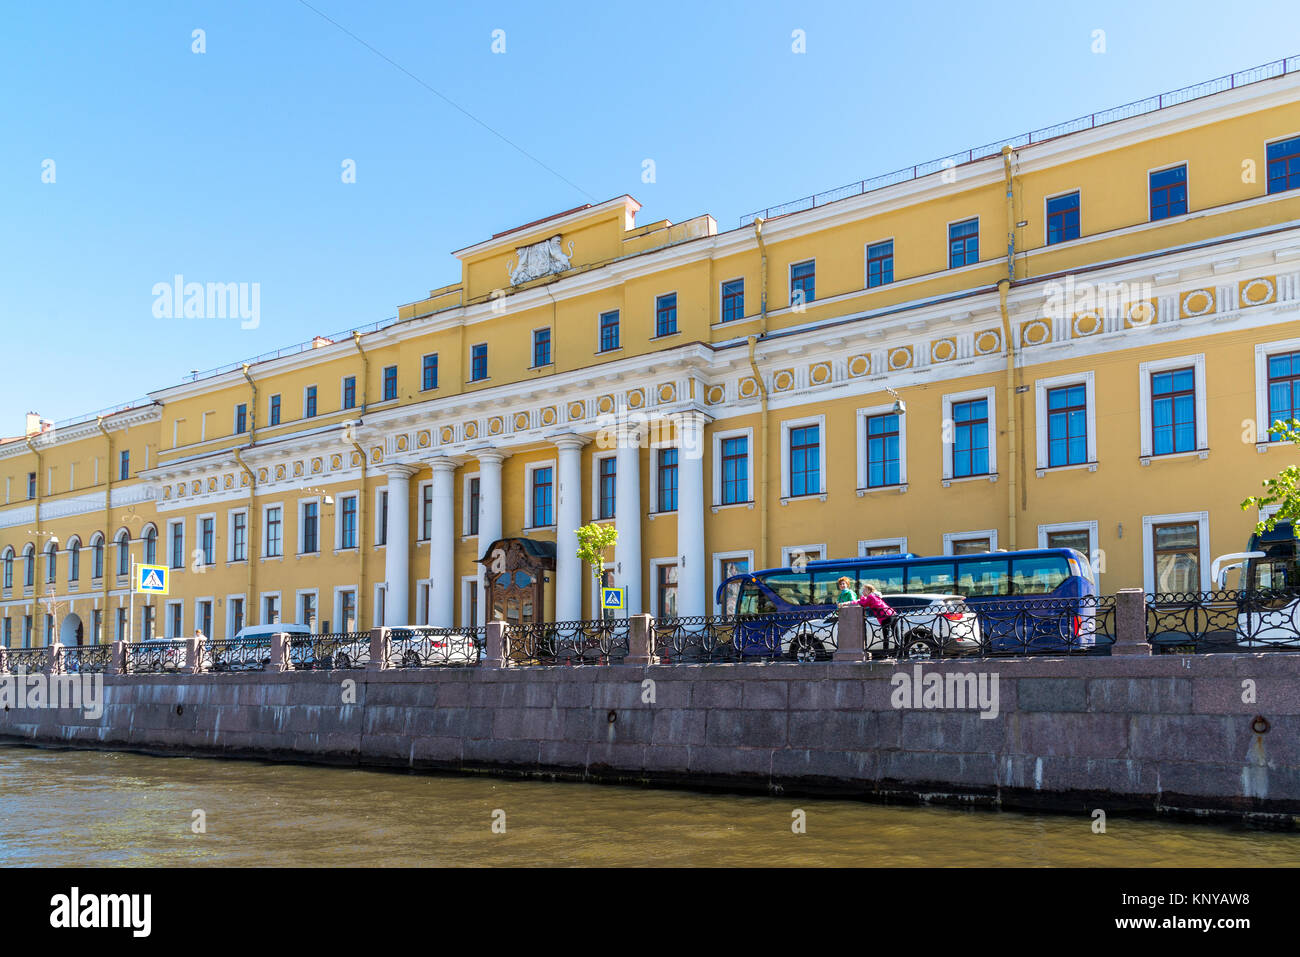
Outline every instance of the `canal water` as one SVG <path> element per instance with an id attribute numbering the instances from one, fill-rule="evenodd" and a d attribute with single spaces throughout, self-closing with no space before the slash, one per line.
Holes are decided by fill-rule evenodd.
<path id="1" fill-rule="evenodd" d="M 476 776 L 417 775 L 215 759 L 159 757 L 113 752 L 47 750 L 0 744 L 0 866 L 205 865 L 241 866 L 722 865 L 942 866 L 946 865 L 1293 866 L 1300 864 L 1300 834 L 1159 820 L 1110 817 L 1105 834 L 1094 834 L 1090 817 L 879 805 L 852 801 L 731 795 L 589 784 L 510 780 Z M 806 833 L 792 830 L 796 811 L 805 812 Z M 195 811 L 201 811 L 205 833 L 194 833 Z"/>

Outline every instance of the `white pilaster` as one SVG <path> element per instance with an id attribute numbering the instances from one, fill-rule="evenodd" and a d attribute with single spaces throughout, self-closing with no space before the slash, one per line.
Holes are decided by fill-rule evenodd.
<path id="1" fill-rule="evenodd" d="M 429 624 L 438 627 L 454 627 L 454 607 L 458 581 L 454 573 L 455 518 L 454 513 L 454 478 L 457 462 L 445 456 L 437 456 L 430 463 L 432 469 L 429 573 L 430 577 L 428 619 Z"/>
<path id="2" fill-rule="evenodd" d="M 478 543 L 481 559 L 491 544 L 502 537 L 502 466 L 507 454 L 494 449 L 474 450 L 479 462 L 479 510 Z M 487 606 L 487 593 L 484 587 L 487 579 L 487 568 L 480 565 L 479 576 L 480 583 L 479 616 L 478 625 L 484 625 L 489 619 L 491 610 Z"/>
<path id="3" fill-rule="evenodd" d="M 583 582 L 586 575 L 583 565 L 577 555 L 578 544 L 576 530 L 583 524 L 581 486 L 582 479 L 581 450 L 588 440 L 573 433 L 551 437 L 558 450 L 556 555 L 555 616 L 557 621 L 584 620 L 582 605 Z"/>
<path id="4" fill-rule="evenodd" d="M 615 584 L 626 589 L 626 614 L 634 615 L 642 613 L 642 563 L 641 532 L 642 512 L 640 488 L 640 451 L 642 430 L 631 426 L 620 429 L 617 450 L 615 520 L 618 535 L 615 547 Z"/>
<path id="5" fill-rule="evenodd" d="M 410 479 L 417 471 L 415 466 L 400 464 L 383 467 L 388 480 L 388 514 L 385 562 L 386 589 L 384 603 L 384 626 L 411 624 L 409 571 L 410 563 Z M 361 541 L 361 548 L 369 544 Z"/>
<path id="6" fill-rule="evenodd" d="M 682 617 L 707 615 L 709 607 L 705 552 L 704 443 L 705 415 L 697 412 L 686 412 L 676 420 L 678 456 L 677 540 L 678 544 L 678 575 L 677 594 L 678 614 Z"/>

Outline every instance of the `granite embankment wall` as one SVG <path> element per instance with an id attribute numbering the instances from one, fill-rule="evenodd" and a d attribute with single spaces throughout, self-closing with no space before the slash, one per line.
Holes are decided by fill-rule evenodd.
<path id="1" fill-rule="evenodd" d="M 589 780 L 663 783 L 789 793 L 829 793 L 885 799 L 946 800 L 1073 811 L 1145 809 L 1277 816 L 1284 823 L 1300 809 L 1300 654 L 941 660 L 919 666 L 878 661 L 807 663 L 537 667 L 105 676 L 103 714 L 95 720 L 78 711 L 7 707 L 0 715 L 0 737 L 29 743 L 416 769 L 555 775 Z M 898 707 L 917 675 L 972 675 L 988 691 L 997 678 L 997 716 L 984 718 L 977 708 Z"/>

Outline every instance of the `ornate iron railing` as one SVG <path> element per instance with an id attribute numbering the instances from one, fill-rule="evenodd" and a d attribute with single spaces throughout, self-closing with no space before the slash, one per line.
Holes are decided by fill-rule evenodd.
<path id="1" fill-rule="evenodd" d="M 1229 590 L 1205 592 L 1150 594 L 1145 596 L 1147 611 L 1147 637 L 1155 653 L 1201 653 L 1300 650 L 1300 590 L 1248 591 Z"/>
<path id="2" fill-rule="evenodd" d="M 413 668 L 458 665 L 477 665 L 484 654 L 486 627 L 460 628 L 440 628 L 422 627 L 417 629 L 391 629 L 389 637 L 388 667 Z"/>
<path id="3" fill-rule="evenodd" d="M 979 634 L 973 636 L 980 648 L 975 653 L 988 656 L 1089 653 L 1107 654 L 1115 641 L 1115 596 L 1084 596 L 1072 598 L 1031 598 L 968 602 L 975 615 Z M 970 625 L 958 625 L 958 631 L 970 631 Z"/>
<path id="4" fill-rule="evenodd" d="M 223 672 L 252 671 L 265 671 L 270 662 L 271 650 L 271 641 L 269 637 L 257 637 L 238 639 L 217 639 L 204 642 L 201 653 L 202 670 L 206 671 Z"/>
<path id="5" fill-rule="evenodd" d="M 187 644 L 183 639 L 170 641 L 151 641 L 136 643 L 128 643 L 125 647 L 125 669 L 127 673 L 179 673 L 185 666 Z"/>
<path id="6" fill-rule="evenodd" d="M 365 667 L 370 662 L 370 632 L 346 632 L 314 635 L 295 635 L 290 638 L 289 661 L 291 667 L 296 670 L 345 670 Z"/>
<path id="7" fill-rule="evenodd" d="M 509 665 L 558 665 L 605 664 L 620 662 L 628 655 L 629 619 L 612 619 L 508 625 L 505 630 L 505 657 Z"/>
<path id="8" fill-rule="evenodd" d="M 93 645 L 64 645 L 60 651 L 60 668 L 63 673 L 106 673 L 112 664 L 112 644 L 95 644 Z"/>
<path id="9" fill-rule="evenodd" d="M 21 648 L 19 649 L 6 649 L 6 666 L 9 673 L 16 674 L 45 672 L 48 662 L 48 651 L 44 648 Z"/>
<path id="10" fill-rule="evenodd" d="M 651 625 L 651 650 L 663 663 L 694 663 L 728 661 L 813 660 L 828 660 L 836 649 L 836 612 L 813 612 L 764 615 L 703 616 L 654 619 Z"/>

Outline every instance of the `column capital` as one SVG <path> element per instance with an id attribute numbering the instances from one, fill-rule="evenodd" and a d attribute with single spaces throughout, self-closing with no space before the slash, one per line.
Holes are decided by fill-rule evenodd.
<path id="1" fill-rule="evenodd" d="M 417 465 L 406 463 L 392 463 L 380 465 L 379 470 L 391 479 L 396 478 L 403 478 L 408 479 L 416 474 L 420 470 Z"/>
<path id="2" fill-rule="evenodd" d="M 486 446 L 468 449 L 467 453 L 477 458 L 480 463 L 487 463 L 500 464 L 511 455 L 511 452 L 494 447 Z"/>
<path id="3" fill-rule="evenodd" d="M 547 434 L 546 439 L 561 449 L 580 449 L 591 442 L 591 437 L 572 432 Z"/>
<path id="4" fill-rule="evenodd" d="M 425 462 L 435 471 L 433 472 L 444 471 L 452 472 L 460 466 L 461 462 L 459 458 L 450 456 L 443 454 L 436 454 Z"/>

